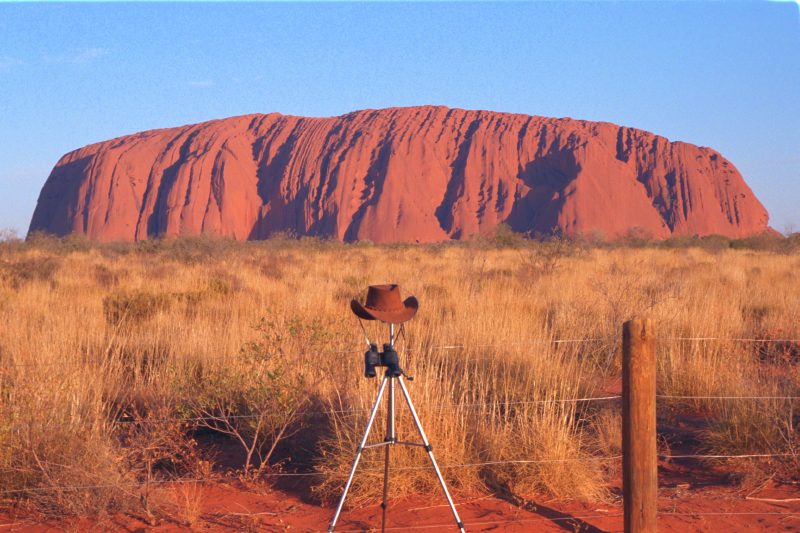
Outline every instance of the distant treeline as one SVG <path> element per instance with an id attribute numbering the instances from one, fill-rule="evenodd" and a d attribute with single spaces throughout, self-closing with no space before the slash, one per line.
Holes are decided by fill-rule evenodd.
<path id="1" fill-rule="evenodd" d="M 776 231 L 742 238 L 731 238 L 720 235 L 694 236 L 677 236 L 665 239 L 654 239 L 645 231 L 635 227 L 624 236 L 611 240 L 599 234 L 572 236 L 556 234 L 524 234 L 515 232 L 505 225 L 499 225 L 492 234 L 474 236 L 466 240 L 457 240 L 418 244 L 409 243 L 376 244 L 371 241 L 342 242 L 328 238 L 312 236 L 298 236 L 290 232 L 277 232 L 265 240 L 249 241 L 240 241 L 218 236 L 160 237 L 131 243 L 125 242 L 99 243 L 78 234 L 61 237 L 38 232 L 21 239 L 14 230 L 0 230 L 0 247 L 5 251 L 28 249 L 38 249 L 61 253 L 67 253 L 95 249 L 108 253 L 126 254 L 131 253 L 164 253 L 189 258 L 206 257 L 252 249 L 297 247 L 304 248 L 369 247 L 376 246 L 394 249 L 408 247 L 440 248 L 446 247 L 521 248 L 545 244 L 556 244 L 567 253 L 571 249 L 655 248 L 668 249 L 699 248 L 714 251 L 729 249 L 738 249 L 770 251 L 777 253 L 800 253 L 800 232 L 792 232 L 785 236 Z"/>

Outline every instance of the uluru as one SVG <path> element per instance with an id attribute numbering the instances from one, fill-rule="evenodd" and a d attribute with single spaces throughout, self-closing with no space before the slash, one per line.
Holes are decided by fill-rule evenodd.
<path id="1" fill-rule="evenodd" d="M 163 236 L 218 235 L 240 240 L 265 238 L 282 230 L 345 241 L 426 242 L 467 238 L 505 224 L 517 232 L 547 234 L 621 236 L 637 228 L 657 239 L 685 235 L 742 237 L 762 233 L 768 229 L 768 214 L 732 163 L 713 149 L 670 140 L 645 131 L 607 123 L 429 106 L 358 111 L 331 118 L 309 118 L 275 113 L 246 115 L 173 128 L 146 131 L 86 146 L 62 156 L 43 185 L 29 231 L 63 235 L 78 233 L 98 241 L 134 241 Z"/>

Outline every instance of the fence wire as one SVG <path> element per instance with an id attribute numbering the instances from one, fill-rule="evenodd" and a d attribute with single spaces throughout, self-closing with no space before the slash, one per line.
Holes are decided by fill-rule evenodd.
<path id="1" fill-rule="evenodd" d="M 164 480 L 153 480 L 141 482 L 127 482 L 111 484 L 35 487 L 0 491 L 0 494 L 17 494 L 35 492 L 47 492 L 89 490 L 124 486 L 129 487 L 146 486 L 156 484 L 185 483 L 200 483 L 220 480 L 217 478 L 196 478 L 184 479 L 179 478 Z M 552 458 L 533 460 L 522 459 L 518 460 L 506 460 L 451 464 L 439 465 L 442 470 L 448 469 L 467 468 L 513 464 L 538 464 L 580 462 L 611 462 L 623 459 L 623 455 L 597 456 L 562 458 Z M 679 459 L 729 459 L 754 458 L 795 457 L 797 454 L 785 453 L 783 454 L 749 454 L 727 455 L 689 454 L 676 455 L 658 454 L 659 458 L 664 460 Z M 268 472 L 261 475 L 266 478 L 295 477 L 315 477 L 329 475 L 324 472 Z M 392 471 L 407 471 L 430 470 L 430 465 L 423 466 L 394 467 Z M 369 469 L 359 471 L 368 474 L 382 474 L 384 469 Z M 6 469 L 7 472 L 15 469 Z"/>
<path id="2" fill-rule="evenodd" d="M 623 518 L 625 514 L 619 513 L 607 514 L 585 515 L 545 518 L 526 518 L 499 520 L 479 520 L 473 521 L 467 520 L 463 521 L 465 528 L 476 526 L 508 526 L 518 524 L 541 522 L 563 522 L 580 521 L 592 519 Z M 794 513 L 770 512 L 670 512 L 658 514 L 672 516 L 775 516 L 800 517 L 800 512 Z M 454 527 L 451 520 L 450 522 L 426 525 L 402 526 L 395 526 L 383 528 L 385 531 L 433 529 L 441 530 Z M 381 531 L 382 528 L 362 528 L 341 530 L 341 533 L 360 533 Z"/>
<path id="3" fill-rule="evenodd" d="M 475 526 L 508 525 L 539 522 L 565 522 L 601 518 L 613 518 L 622 517 L 622 514 L 614 514 L 612 515 L 589 515 L 566 517 L 540 518 L 525 518 L 502 520 L 479 520 L 475 521 L 463 520 L 464 528 Z M 441 530 L 453 527 L 454 521 L 438 524 L 407 526 L 395 526 L 383 528 L 354 529 L 340 530 L 343 533 L 361 533 L 385 530 L 386 531 L 433 529 Z"/>
<path id="4" fill-rule="evenodd" d="M 695 396 L 687 395 L 656 395 L 657 398 L 666 399 L 707 399 L 730 400 L 800 400 L 800 396 L 707 396 L 699 395 Z"/>
<path id="5" fill-rule="evenodd" d="M 771 453 L 767 454 L 733 454 L 729 455 L 721 454 L 687 454 L 675 455 L 657 454 L 658 458 L 667 460 L 674 459 L 730 459 L 753 458 L 765 458 L 788 457 L 796 457 L 800 460 L 800 454 L 796 453 Z"/>
<path id="6" fill-rule="evenodd" d="M 747 512 L 731 511 L 727 512 L 723 511 L 715 512 L 704 512 L 700 511 L 694 512 L 690 511 L 678 512 L 659 512 L 659 515 L 672 516 L 763 516 L 791 516 L 800 518 L 800 510 L 796 512 L 781 512 L 759 511 Z"/>
<path id="7" fill-rule="evenodd" d="M 0 494 L 16 494 L 65 491 L 74 491 L 121 487 L 135 487 L 176 483 L 200 483 L 220 480 L 220 478 L 178 478 L 174 479 L 154 480 L 138 482 L 129 482 L 89 485 L 58 485 L 7 490 L 0 491 Z M 440 469 L 470 468 L 485 466 L 507 464 L 538 464 L 576 462 L 609 461 L 616 461 L 622 459 L 621 455 L 602 457 L 588 457 L 558 458 L 535 460 L 516 460 L 494 461 L 471 463 L 461 463 L 439 466 Z M 266 472 L 260 477 L 305 477 L 324 476 L 329 474 L 323 472 Z M 433 470 L 431 465 L 425 466 L 418 466 L 396 467 L 391 469 L 392 472 L 402 471 Z M 359 472 L 370 474 L 383 474 L 384 469 L 374 469 L 360 470 Z"/>
<path id="8" fill-rule="evenodd" d="M 467 402 L 435 404 L 430 410 L 437 411 L 463 407 L 469 408 L 478 407 L 507 407 L 531 405 L 540 405 L 566 403 L 586 403 L 594 401 L 608 401 L 622 399 L 620 395 L 559 399 L 557 398 L 541 400 L 496 402 Z M 234 414 L 224 415 L 189 417 L 144 418 L 137 419 L 129 418 L 122 418 L 108 421 L 113 424 L 137 424 L 170 423 L 222 422 L 226 420 L 239 420 L 256 419 L 273 413 L 270 412 L 260 412 L 248 414 L 238 415 Z M 303 410 L 297 412 L 295 416 L 334 415 L 356 416 L 358 414 L 370 412 L 372 408 L 353 408 L 347 409 Z"/>
<path id="9" fill-rule="evenodd" d="M 532 339 L 499 343 L 473 344 L 449 344 L 425 346 L 417 348 L 405 348 L 404 352 L 425 352 L 439 350 L 485 348 L 498 348 L 512 345 L 517 346 L 545 344 L 575 344 L 596 342 L 619 343 L 620 337 L 596 337 L 594 338 L 568 339 Z M 800 343 L 800 338 L 773 339 L 769 338 L 736 338 L 714 337 L 657 337 L 656 340 L 667 341 L 709 341 L 763 343 Z M 0 370 L 30 367 L 52 367 L 86 365 L 92 364 L 92 361 L 59 361 L 44 363 L 20 363 L 0 365 Z M 298 354 L 297 357 L 310 356 L 352 354 L 360 353 L 364 350 L 359 347 L 320 351 L 310 354 Z M 236 359 L 236 356 L 224 357 L 202 358 L 206 360 L 219 360 Z M 192 361 L 190 357 L 180 359 Z"/>

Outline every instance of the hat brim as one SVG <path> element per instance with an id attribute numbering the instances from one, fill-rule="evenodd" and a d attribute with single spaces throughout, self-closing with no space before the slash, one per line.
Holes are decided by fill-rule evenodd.
<path id="1" fill-rule="evenodd" d="M 399 324 L 412 319 L 418 310 L 419 305 L 418 300 L 413 296 L 409 296 L 403 303 L 404 308 L 398 311 L 386 312 L 367 308 L 354 299 L 351 302 L 351 309 L 355 315 L 364 320 L 378 320 L 382 322 L 394 324 Z"/>

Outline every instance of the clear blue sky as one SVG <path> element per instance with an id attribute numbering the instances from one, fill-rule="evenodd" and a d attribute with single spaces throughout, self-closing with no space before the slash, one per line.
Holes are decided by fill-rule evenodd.
<path id="1" fill-rule="evenodd" d="M 366 108 L 428 104 L 608 121 L 641 128 L 669 137 L 715 148 L 732 160 L 769 210 L 774 228 L 800 230 L 800 21 L 796 3 L 645 3 L 235 4 L 0 4 L 0 228 L 16 228 L 24 235 L 40 188 L 61 154 L 90 143 L 133 132 L 255 112 L 326 116 Z"/>

